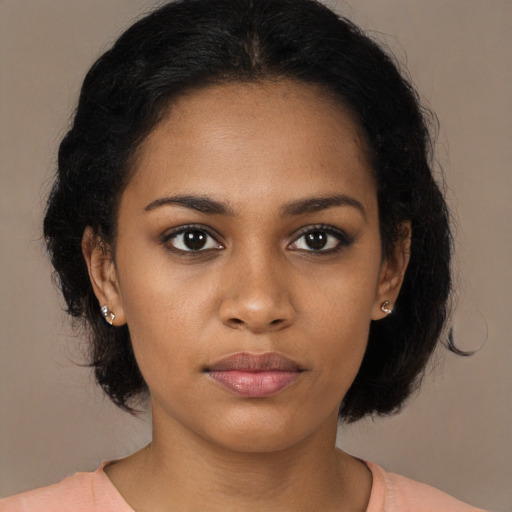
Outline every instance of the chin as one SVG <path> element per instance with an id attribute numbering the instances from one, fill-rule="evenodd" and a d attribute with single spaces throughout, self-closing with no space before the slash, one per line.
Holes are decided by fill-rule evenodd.
<path id="1" fill-rule="evenodd" d="M 212 439 L 217 444 L 223 448 L 230 451 L 246 454 L 268 454 L 283 451 L 293 446 L 295 446 L 302 441 L 301 437 L 290 436 L 290 432 L 270 432 L 259 429 L 256 433 L 256 429 L 248 432 L 234 432 L 227 436 L 222 436 L 222 438 Z"/>
<path id="2" fill-rule="evenodd" d="M 209 428 L 206 436 L 212 441 L 226 449 L 243 453 L 269 453 L 282 451 L 305 442 L 313 433 L 320 429 L 324 429 L 327 436 L 330 431 L 335 439 L 337 423 L 337 408 L 334 414 L 327 414 L 324 422 L 319 423 L 317 418 L 304 418 L 297 414 L 293 415 L 282 411 L 278 414 L 267 411 L 259 411 L 255 414 L 244 414 L 240 412 L 225 416 L 228 420 L 216 425 L 214 430 Z"/>

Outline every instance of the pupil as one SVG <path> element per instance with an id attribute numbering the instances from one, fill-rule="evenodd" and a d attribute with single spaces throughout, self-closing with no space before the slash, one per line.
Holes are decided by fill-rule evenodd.
<path id="1" fill-rule="evenodd" d="M 315 232 L 311 232 L 306 235 L 306 242 L 308 246 L 312 249 L 319 250 L 325 247 L 327 240 L 327 236 L 324 232 L 316 231 Z"/>
<path id="2" fill-rule="evenodd" d="M 184 243 L 189 249 L 196 250 L 203 248 L 206 243 L 206 235 L 202 232 L 197 230 L 189 231 L 184 234 Z"/>

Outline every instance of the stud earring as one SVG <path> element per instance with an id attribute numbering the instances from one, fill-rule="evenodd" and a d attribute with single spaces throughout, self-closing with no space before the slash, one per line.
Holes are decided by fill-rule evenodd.
<path id="1" fill-rule="evenodd" d="M 109 325 L 112 325 L 116 315 L 111 311 L 109 310 L 107 305 L 105 305 L 101 307 L 101 312 L 103 315 L 106 321 Z"/>
<path id="2" fill-rule="evenodd" d="M 381 311 L 387 315 L 391 314 L 393 312 L 393 308 L 390 306 L 390 302 L 388 301 L 386 301 L 382 303 L 380 307 Z"/>

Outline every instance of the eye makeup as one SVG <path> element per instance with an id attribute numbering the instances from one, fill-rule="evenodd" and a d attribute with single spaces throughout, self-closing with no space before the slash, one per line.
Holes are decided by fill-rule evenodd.
<path id="1" fill-rule="evenodd" d="M 296 251 L 304 251 L 316 254 L 333 254 L 354 243 L 354 238 L 346 233 L 345 231 L 330 225 L 323 224 L 306 226 L 299 231 L 298 235 L 288 247 L 290 249 Z"/>
<path id="2" fill-rule="evenodd" d="M 295 233 L 293 241 L 287 245 L 287 250 L 305 252 L 314 255 L 332 255 L 351 245 L 355 239 L 343 230 L 331 225 L 321 224 L 305 226 Z M 193 257 L 203 253 L 222 250 L 226 247 L 217 239 L 221 238 L 211 229 L 201 224 L 187 224 L 176 228 L 162 236 L 160 243 L 167 249 L 172 252 L 180 255 Z"/>
<path id="3" fill-rule="evenodd" d="M 213 234 L 211 230 L 203 225 L 195 224 L 191 224 L 181 226 L 164 235 L 161 240 L 161 244 L 171 251 L 181 255 L 193 256 L 201 253 L 224 249 L 224 246 L 217 240 L 217 236 Z"/>

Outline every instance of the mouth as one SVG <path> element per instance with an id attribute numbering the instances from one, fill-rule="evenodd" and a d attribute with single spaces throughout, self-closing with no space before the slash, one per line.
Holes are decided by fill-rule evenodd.
<path id="1" fill-rule="evenodd" d="M 226 357 L 203 370 L 214 380 L 229 390 L 244 397 L 253 398 L 263 398 L 273 395 L 286 388 L 296 381 L 305 370 L 292 360 L 280 354 L 273 352 L 258 354 L 243 352 Z"/>

